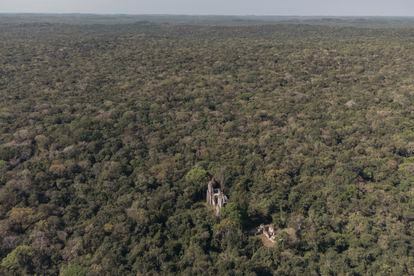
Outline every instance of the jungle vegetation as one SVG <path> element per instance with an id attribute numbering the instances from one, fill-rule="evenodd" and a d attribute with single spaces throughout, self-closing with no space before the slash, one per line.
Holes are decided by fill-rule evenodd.
<path id="1" fill-rule="evenodd" d="M 141 20 L 134 22 L 69 24 L 64 22 L 9 20 L 10 15 L 0 18 L 0 275 L 7 275 L 377 275 L 414 275 L 414 268 L 414 26 L 360 26 L 356 23 L 332 24 L 323 19 L 311 24 L 276 22 L 269 24 L 214 24 L 166 23 Z M 222 177 L 229 200 L 219 219 L 205 204 L 206 186 L 211 176 Z M 252 231 L 261 223 L 272 223 L 280 232 L 274 247 L 266 247 Z"/>

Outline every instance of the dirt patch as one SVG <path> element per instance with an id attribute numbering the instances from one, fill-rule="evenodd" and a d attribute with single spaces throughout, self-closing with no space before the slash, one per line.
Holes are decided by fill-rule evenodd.
<path id="1" fill-rule="evenodd" d="M 261 234 L 260 237 L 262 242 L 265 247 L 271 248 L 275 246 L 276 244 L 277 243 L 273 242 L 269 239 L 263 234 Z"/>

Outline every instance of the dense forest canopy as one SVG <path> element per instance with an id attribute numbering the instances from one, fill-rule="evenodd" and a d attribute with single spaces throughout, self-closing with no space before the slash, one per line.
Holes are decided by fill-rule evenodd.
<path id="1" fill-rule="evenodd" d="M 89 23 L 75 24 L 27 19 L 7 20 L 11 15 L 0 18 L 0 275 L 148 275 L 167 274 L 272 275 L 393 275 L 414 274 L 414 185 L 414 28 L 408 18 L 402 29 L 394 25 L 383 28 L 374 21 L 369 21 L 374 27 L 355 26 L 355 20 L 340 25 L 321 19 L 310 24 L 275 22 L 268 24 L 168 24 L 144 20 L 129 23 L 105 24 Z M 205 202 L 207 184 L 212 176 L 222 179 L 229 201 L 218 218 Z M 276 242 L 269 247 L 254 231 L 261 224 L 274 224 L 277 235 Z"/>

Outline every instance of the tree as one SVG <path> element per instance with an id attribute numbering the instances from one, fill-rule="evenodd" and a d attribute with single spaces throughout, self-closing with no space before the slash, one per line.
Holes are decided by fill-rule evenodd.
<path id="1" fill-rule="evenodd" d="M 86 276 L 88 272 L 88 269 L 80 265 L 76 264 L 67 264 L 69 265 L 62 266 L 62 267 L 59 274 L 61 276 Z"/>
<path id="2" fill-rule="evenodd" d="M 33 270 L 32 258 L 34 254 L 33 250 L 30 246 L 26 245 L 19 245 L 11 252 L 4 258 L 3 258 L 1 262 L 1 266 L 7 271 L 12 273 L 25 274 L 31 274 Z"/>

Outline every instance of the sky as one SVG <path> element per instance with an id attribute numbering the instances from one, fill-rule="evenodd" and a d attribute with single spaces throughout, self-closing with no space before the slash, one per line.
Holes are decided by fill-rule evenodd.
<path id="1" fill-rule="evenodd" d="M 414 0 L 0 0 L 0 13 L 87 13 L 110 14 L 169 14 L 216 15 L 293 15 L 310 16 L 314 15 L 343 16 L 414 16 Z"/>

